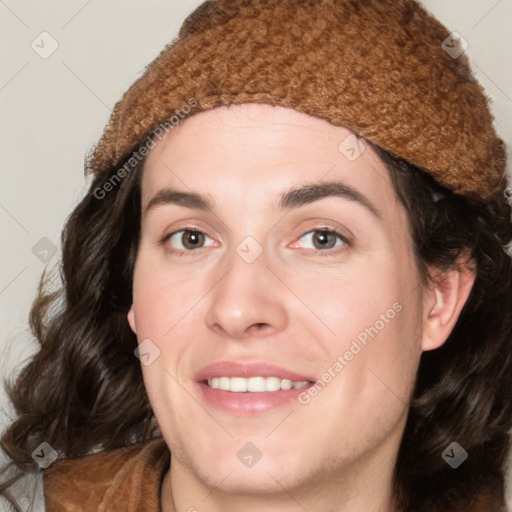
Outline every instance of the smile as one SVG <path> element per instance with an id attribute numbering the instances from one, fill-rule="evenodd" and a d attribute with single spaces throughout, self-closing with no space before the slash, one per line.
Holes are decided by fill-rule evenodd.
<path id="1" fill-rule="evenodd" d="M 311 382 L 307 381 L 294 381 L 273 376 L 267 377 L 258 376 L 246 378 L 242 377 L 232 377 L 222 376 L 207 379 L 207 384 L 210 388 L 240 393 L 241 392 L 251 392 L 256 393 L 269 392 L 273 392 L 281 390 L 299 389 L 307 386 Z"/>

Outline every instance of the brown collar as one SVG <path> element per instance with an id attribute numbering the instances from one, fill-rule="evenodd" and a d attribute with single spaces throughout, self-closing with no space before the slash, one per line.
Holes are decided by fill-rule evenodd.
<path id="1" fill-rule="evenodd" d="M 44 493 L 47 512 L 66 512 L 70 510 L 85 512 L 110 512 L 122 510 L 126 512 L 161 512 L 161 484 L 170 463 L 170 454 L 165 442 L 160 438 L 154 440 L 110 451 L 101 452 L 79 458 L 60 460 L 44 471 Z"/>

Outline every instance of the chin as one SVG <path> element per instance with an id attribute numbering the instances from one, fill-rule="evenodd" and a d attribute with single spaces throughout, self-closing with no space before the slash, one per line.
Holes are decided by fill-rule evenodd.
<path id="1" fill-rule="evenodd" d="M 310 466 L 305 460 L 304 456 L 289 439 L 289 447 L 283 439 L 276 435 L 274 440 L 266 439 L 261 436 L 247 436 L 218 440 L 214 443 L 209 442 L 205 444 L 206 438 L 194 439 L 188 438 L 177 451 L 171 450 L 192 472 L 210 488 L 215 488 L 217 492 L 234 493 L 259 493 L 283 491 L 281 485 L 285 487 L 295 485 L 298 479 L 297 468 Z"/>
<path id="2" fill-rule="evenodd" d="M 239 496 L 245 494 L 249 495 L 254 493 L 265 494 L 280 493 L 283 491 L 283 487 L 287 489 L 294 486 L 299 478 L 297 471 L 297 465 L 292 466 L 286 470 L 278 464 L 261 459 L 257 464 L 250 468 L 245 467 L 241 464 L 230 461 L 219 461 L 214 469 L 204 467 L 202 462 L 197 475 L 210 487 L 213 488 L 218 492 L 229 494 L 233 493 Z"/>

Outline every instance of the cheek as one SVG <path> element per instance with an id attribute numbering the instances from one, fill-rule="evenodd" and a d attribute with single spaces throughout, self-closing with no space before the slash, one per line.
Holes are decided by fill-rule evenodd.
<path id="1" fill-rule="evenodd" d="M 142 368 L 145 383 L 151 402 L 158 408 L 163 395 L 169 394 L 175 399 L 181 395 L 181 388 L 176 382 L 188 378 L 186 371 L 190 366 L 190 358 L 194 355 L 190 348 L 198 328 L 197 315 L 203 312 L 201 298 L 207 294 L 206 283 L 196 275 L 181 271 L 169 271 L 142 254 L 138 261 L 135 271 L 133 296 L 134 314 L 139 344 L 151 341 L 150 347 L 157 355 L 153 363 Z"/>
<path id="2" fill-rule="evenodd" d="M 201 298 L 201 291 L 198 287 L 199 283 L 195 279 L 184 272 L 179 273 L 166 271 L 159 266 L 142 255 L 135 270 L 134 281 L 133 300 L 137 330 L 139 340 L 146 338 L 154 339 L 156 343 L 162 342 L 170 336 L 171 332 L 193 307 Z"/>
<path id="3" fill-rule="evenodd" d="M 408 309 L 407 317 L 417 308 L 414 277 L 404 275 L 392 261 L 385 264 L 379 264 L 352 266 L 348 269 L 341 268 L 333 271 L 320 270 L 310 274 L 307 280 L 296 279 L 291 273 L 288 278 L 297 296 L 304 298 L 305 304 L 312 313 L 303 317 L 316 332 L 318 338 L 335 345 L 341 340 L 346 341 L 359 337 L 364 343 L 365 335 L 369 337 L 368 330 L 375 333 L 375 329 L 380 332 L 387 330 L 390 325 L 398 323 L 403 320 L 403 310 Z M 330 329 L 332 336 L 328 336 Z"/>
<path id="4" fill-rule="evenodd" d="M 338 399 L 345 403 L 351 403 L 354 396 L 359 398 L 352 405 L 362 411 L 369 408 L 382 409 L 382 405 L 396 400 L 394 394 L 406 401 L 413 385 L 421 350 L 421 313 L 420 288 L 414 264 L 405 258 L 383 258 L 376 258 L 372 265 L 351 266 L 350 272 L 317 273 L 306 285 L 296 282 L 294 286 L 298 294 L 307 298 L 307 305 L 315 315 L 307 315 L 307 324 L 315 340 L 321 345 L 322 363 L 319 370 L 324 371 L 325 381 L 337 380 L 332 390 L 340 393 Z M 328 393 L 323 393 L 324 399 L 328 400 Z M 333 376 L 344 375 L 334 380 Z"/>
<path id="5" fill-rule="evenodd" d="M 142 254 L 136 266 L 134 278 L 133 303 L 139 349 L 149 339 L 157 356 L 150 365 L 141 365 L 145 387 L 156 416 L 160 421 L 164 418 L 163 424 L 175 424 L 177 420 L 174 411 L 183 410 L 187 398 L 180 383 L 183 379 L 182 369 L 188 367 L 188 350 L 190 335 L 190 319 L 193 312 L 192 307 L 200 298 L 194 285 L 187 279 L 175 272 L 171 274 Z"/>

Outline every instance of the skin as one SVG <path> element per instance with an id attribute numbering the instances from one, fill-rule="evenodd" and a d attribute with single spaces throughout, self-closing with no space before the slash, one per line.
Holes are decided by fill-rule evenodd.
<path id="1" fill-rule="evenodd" d="M 194 115 L 166 135 L 149 153 L 142 177 L 142 210 L 160 189 L 167 187 L 208 195 L 214 206 L 209 212 L 174 204 L 160 204 L 143 215 L 134 279 L 133 304 L 127 318 L 140 343 L 148 338 L 160 349 L 160 356 L 143 370 L 145 385 L 164 438 L 173 456 L 162 486 L 162 511 L 282 511 L 382 512 L 395 510 L 391 490 L 393 469 L 403 432 L 421 352 L 439 347 L 448 337 L 469 294 L 474 276 L 468 271 L 437 273 L 433 285 L 422 284 L 412 250 L 406 213 L 396 197 L 386 167 L 369 147 L 351 162 L 337 147 L 352 132 L 290 109 L 261 104 L 222 107 Z M 216 409 L 203 400 L 192 377 L 204 366 L 213 361 L 238 359 L 272 363 L 319 379 L 365 328 L 373 325 L 397 302 L 402 308 L 306 406 L 296 401 L 258 416 L 246 417 Z M 279 196 L 295 186 L 336 180 L 356 189 L 379 211 L 380 219 L 356 200 L 330 196 L 285 212 L 278 209 Z M 248 235 L 258 241 L 263 253 L 249 265 L 235 250 Z M 263 454 L 257 464 L 247 469 L 236 454 L 249 441 Z M 194 228 L 206 234 L 196 249 L 181 245 L 190 240 L 181 230 Z M 347 241 L 332 235 L 326 248 L 312 238 L 327 229 L 338 231 Z M 166 234 L 181 233 L 162 242 Z M 171 252 L 189 250 L 183 257 Z"/>

